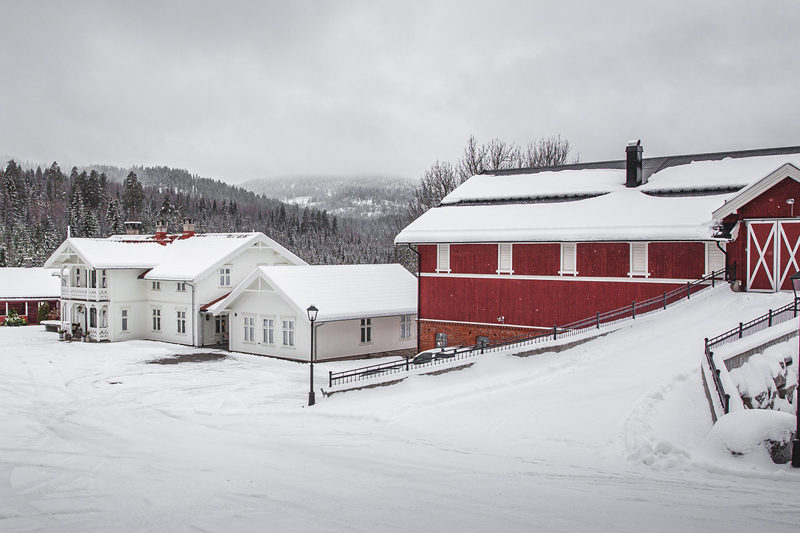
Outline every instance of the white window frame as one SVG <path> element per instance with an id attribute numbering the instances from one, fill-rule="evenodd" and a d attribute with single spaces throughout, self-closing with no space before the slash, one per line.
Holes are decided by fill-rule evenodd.
<path id="1" fill-rule="evenodd" d="M 632 278 L 635 277 L 644 277 L 646 278 L 650 276 L 649 269 L 649 247 L 647 242 L 631 242 L 629 246 L 629 271 L 628 276 Z M 635 247 L 640 247 L 644 246 L 644 265 L 636 265 L 634 264 L 635 252 Z M 641 269 L 636 269 L 637 266 Z M 641 270 L 642 266 L 644 270 Z"/>
<path id="2" fill-rule="evenodd" d="M 151 331 L 160 333 L 162 330 L 162 322 L 161 324 L 162 315 L 161 311 L 162 311 L 161 307 L 157 307 L 153 306 L 155 307 L 151 307 L 151 316 L 152 320 L 151 325 Z"/>
<path id="3" fill-rule="evenodd" d="M 513 243 L 498 243 L 498 265 L 497 274 L 513 274 Z M 504 265 L 503 260 L 504 251 L 506 252 L 508 259 L 507 265 Z"/>
<path id="4" fill-rule="evenodd" d="M 276 320 L 274 315 L 270 316 L 261 316 L 262 328 L 262 344 L 271 345 L 275 345 L 275 324 Z"/>
<path id="5" fill-rule="evenodd" d="M 720 254 L 722 261 L 720 267 L 725 268 L 726 258 L 725 254 L 717 247 L 717 242 L 707 242 L 705 250 L 705 274 L 709 274 L 712 272 L 711 263 L 711 256 L 712 252 Z M 720 243 L 720 244 L 724 250 L 726 248 L 725 243 Z"/>
<path id="6" fill-rule="evenodd" d="M 282 346 L 285 348 L 295 348 L 295 341 L 296 321 L 295 317 L 281 317 L 282 333 Z"/>
<path id="7" fill-rule="evenodd" d="M 412 327 L 413 315 L 401 315 L 401 323 L 400 339 L 405 340 L 413 338 Z"/>
<path id="8" fill-rule="evenodd" d="M 160 291 L 161 289 L 161 282 L 159 281 L 152 281 L 152 283 L 151 290 L 156 291 Z"/>
<path id="9" fill-rule="evenodd" d="M 177 292 L 185 292 L 186 290 L 186 283 L 184 282 L 177 282 Z"/>
<path id="10" fill-rule="evenodd" d="M 225 265 L 219 268 L 219 287 L 231 287 L 231 277 L 232 265 Z"/>
<path id="11" fill-rule="evenodd" d="M 120 333 L 126 333 L 130 332 L 130 307 L 121 307 L 120 310 Z"/>
<path id="12" fill-rule="evenodd" d="M 243 342 L 250 344 L 256 343 L 255 336 L 255 325 L 256 315 L 249 313 L 243 313 L 243 335 Z"/>
<path id="13" fill-rule="evenodd" d="M 436 332 L 435 335 L 435 348 L 443 348 L 447 347 L 448 338 L 448 334 L 443 332 Z"/>
<path id="14" fill-rule="evenodd" d="M 577 247 L 578 243 L 561 243 L 560 258 L 560 266 L 559 275 L 568 275 L 577 276 Z M 571 255 L 572 261 L 572 268 L 570 269 L 566 268 L 565 264 L 570 263 L 564 259 Z"/>
<path id="15" fill-rule="evenodd" d="M 108 328 L 108 311 L 107 307 L 103 307 L 101 308 L 100 317 L 100 327 L 103 328 Z"/>
<path id="16" fill-rule="evenodd" d="M 186 335 L 186 308 L 175 308 L 176 315 L 176 319 L 177 335 Z"/>
<path id="17" fill-rule="evenodd" d="M 372 344 L 372 325 L 371 318 L 360 319 L 360 344 Z"/>
<path id="18" fill-rule="evenodd" d="M 449 273 L 451 272 L 450 265 L 450 244 L 437 244 L 437 265 L 436 272 L 438 273 L 442 272 Z"/>

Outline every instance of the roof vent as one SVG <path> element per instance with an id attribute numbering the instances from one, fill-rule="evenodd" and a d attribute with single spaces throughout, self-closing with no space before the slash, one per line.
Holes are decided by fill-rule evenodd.
<path id="1" fill-rule="evenodd" d="M 126 235 L 139 235 L 142 222 L 136 221 L 125 221 L 124 225 L 126 229 Z"/>
<path id="2" fill-rule="evenodd" d="M 641 140 L 630 140 L 626 148 L 626 187 L 633 188 L 641 185 L 647 181 L 643 179 L 642 167 L 643 163 L 643 148 L 641 145 Z"/>

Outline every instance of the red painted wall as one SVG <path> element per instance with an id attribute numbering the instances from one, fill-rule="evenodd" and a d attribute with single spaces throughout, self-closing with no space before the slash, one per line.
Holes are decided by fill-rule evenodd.
<path id="1" fill-rule="evenodd" d="M 705 273 L 705 244 L 694 242 L 674 242 L 670 243 L 660 242 L 654 242 L 648 244 L 648 259 L 649 271 L 652 278 L 683 279 L 693 280 L 702 277 Z"/>
<path id="2" fill-rule="evenodd" d="M 629 271 L 629 251 L 630 245 L 626 243 L 578 243 L 576 251 L 578 277 L 626 277 Z"/>
<path id="3" fill-rule="evenodd" d="M 418 245 L 418 251 L 420 254 L 420 272 L 435 272 L 437 263 L 437 245 Z"/>
<path id="4" fill-rule="evenodd" d="M 496 324 L 499 316 L 505 316 L 505 324 L 544 327 L 551 327 L 555 324 L 562 325 L 588 317 L 596 313 L 615 309 L 662 294 L 684 284 L 619 282 L 590 282 L 551 280 L 522 280 L 510 278 L 480 279 L 437 277 L 422 277 L 420 281 L 421 299 L 420 317 L 423 319 Z"/>
<path id="5" fill-rule="evenodd" d="M 25 301 L 13 300 L 6 301 L 4 300 L 0 300 L 0 316 L 5 321 L 6 313 L 6 305 L 7 303 L 9 312 L 12 310 L 16 311 L 19 316 L 27 319 L 28 324 L 38 324 L 38 305 L 40 301 L 48 301 L 50 311 L 51 310 L 59 308 L 59 300 L 28 300 L 28 315 L 25 314 Z"/>
<path id="6" fill-rule="evenodd" d="M 512 266 L 515 275 L 556 276 L 560 268 L 560 244 L 540 244 L 513 244 L 512 255 Z"/>
<path id="7" fill-rule="evenodd" d="M 456 273 L 497 274 L 498 262 L 498 244 L 452 244 L 450 247 L 450 266 L 451 272 Z"/>

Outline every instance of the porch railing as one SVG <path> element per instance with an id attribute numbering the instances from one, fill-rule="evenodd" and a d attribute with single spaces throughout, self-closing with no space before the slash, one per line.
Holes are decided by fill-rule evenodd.
<path id="1" fill-rule="evenodd" d="M 68 299 L 90 301 L 107 301 L 109 298 L 109 293 L 107 288 L 95 288 L 79 287 L 61 286 L 61 295 L 63 299 Z"/>
<path id="2" fill-rule="evenodd" d="M 472 346 L 463 347 L 443 348 L 439 351 L 426 351 L 413 358 L 374 365 L 341 372 L 329 372 L 329 387 L 400 373 L 416 368 L 425 368 L 490 352 L 526 346 L 551 340 L 556 340 L 578 335 L 588 331 L 612 325 L 665 309 L 676 302 L 689 298 L 708 286 L 714 287 L 719 282 L 736 280 L 736 262 L 724 268 L 710 273 L 698 279 L 655 297 L 607 312 L 598 312 L 593 316 L 561 326 L 554 325 L 552 329 L 540 330 L 535 333 Z"/>

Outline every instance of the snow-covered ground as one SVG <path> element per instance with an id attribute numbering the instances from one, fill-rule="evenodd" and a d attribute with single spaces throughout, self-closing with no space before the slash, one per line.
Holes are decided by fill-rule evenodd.
<path id="1" fill-rule="evenodd" d="M 186 347 L 143 341 L 113 344 L 61 343 L 38 327 L 0 328 L 0 531 L 572 531 L 796 531 L 800 516 L 800 472 L 750 456 L 734 457 L 704 443 L 712 425 L 699 374 L 703 340 L 789 301 L 786 294 L 735 294 L 722 287 L 569 350 L 526 357 L 491 354 L 478 357 L 470 368 L 438 375 L 413 376 L 396 385 L 317 397 L 317 406 L 307 408 L 308 365 L 238 354 L 214 361 L 160 365 L 147 362 L 193 352 Z M 318 384 L 331 371 L 353 366 L 353 362 L 318 365 Z"/>

